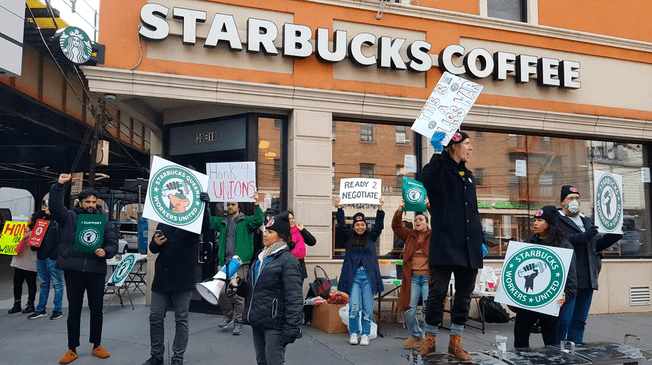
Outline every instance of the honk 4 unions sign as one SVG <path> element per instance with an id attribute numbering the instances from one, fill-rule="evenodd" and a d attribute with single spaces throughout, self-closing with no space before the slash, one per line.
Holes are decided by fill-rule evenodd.
<path id="1" fill-rule="evenodd" d="M 420 72 L 427 72 L 432 66 L 432 60 L 429 52 L 433 46 L 428 42 L 419 39 L 406 46 L 406 39 L 383 36 L 377 37 L 370 33 L 364 32 L 351 36 L 344 30 L 335 30 L 332 35 L 333 43 L 332 48 L 329 43 L 330 30 L 326 28 L 317 28 L 312 45 L 313 30 L 308 26 L 290 23 L 284 23 L 281 36 L 275 22 L 250 17 L 247 21 L 246 48 L 247 53 L 256 53 L 263 52 L 268 55 L 278 55 L 279 51 L 273 43 L 278 37 L 282 37 L 282 57 L 307 58 L 314 53 L 320 61 L 332 63 L 343 61 L 347 56 L 357 65 Z M 441 70 L 457 75 L 465 74 L 475 79 L 479 79 L 493 76 L 494 80 L 506 81 L 508 74 L 514 74 L 517 83 L 528 83 L 532 76 L 536 76 L 539 85 L 575 89 L 580 89 L 579 75 L 580 62 L 517 54 L 499 51 L 492 54 L 485 49 L 477 48 L 465 53 L 465 49 L 460 45 L 450 45 L 439 53 L 438 65 Z M 196 46 L 198 24 L 207 22 L 208 12 L 178 7 L 169 8 L 159 4 L 150 3 L 143 6 L 140 15 L 142 25 L 139 30 L 140 36 L 153 41 L 163 41 L 169 36 L 170 28 L 168 21 L 182 21 L 182 43 L 191 46 Z M 209 30 L 202 46 L 213 48 L 220 42 L 226 43 L 231 51 L 241 51 L 245 49 L 232 15 L 215 13 L 211 22 Z M 362 50 L 377 45 L 377 55 L 368 56 Z M 405 62 L 399 52 L 405 47 L 409 60 Z M 453 58 L 463 57 L 462 66 L 454 65 Z"/>

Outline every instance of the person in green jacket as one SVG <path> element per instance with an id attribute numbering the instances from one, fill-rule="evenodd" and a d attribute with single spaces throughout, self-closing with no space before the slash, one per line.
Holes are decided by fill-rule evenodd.
<path id="1" fill-rule="evenodd" d="M 210 216 L 210 225 L 211 229 L 219 232 L 219 242 L 218 255 L 219 261 L 218 271 L 235 255 L 239 256 L 243 263 L 237 274 L 241 278 L 246 278 L 248 273 L 254 252 L 254 243 L 253 232 L 263 224 L 264 216 L 263 211 L 257 204 L 253 216 L 246 216 L 241 212 L 237 202 L 227 202 L 227 217 Z M 237 295 L 227 295 L 224 290 L 220 294 L 219 302 L 221 310 L 225 316 L 218 326 L 223 329 L 234 323 L 233 335 L 242 335 L 242 317 L 244 308 L 245 298 Z M 254 195 L 255 202 L 259 201 L 257 191 Z"/>

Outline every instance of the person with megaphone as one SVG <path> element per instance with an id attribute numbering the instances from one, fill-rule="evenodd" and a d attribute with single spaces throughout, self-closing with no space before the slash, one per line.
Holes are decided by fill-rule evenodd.
<path id="1" fill-rule="evenodd" d="M 276 216 L 267 223 L 264 235 L 264 247 L 258 254 L 249 271 L 245 282 L 238 286 L 237 294 L 245 297 L 245 304 L 243 316 L 243 322 L 252 326 L 253 340 L 257 364 L 279 365 L 284 363 L 285 348 L 288 343 L 292 343 L 301 336 L 301 326 L 303 302 L 302 287 L 302 271 L 298 260 L 293 256 L 291 252 L 295 245 L 291 238 L 290 223 L 288 213 L 284 212 Z"/>
<path id="2" fill-rule="evenodd" d="M 183 365 L 183 357 L 187 347 L 189 334 L 189 309 L 191 294 L 195 287 L 195 270 L 197 263 L 197 251 L 200 235 L 175 227 L 159 223 L 149 246 L 151 252 L 158 255 L 155 262 L 155 272 L 151 287 L 150 326 L 150 358 L 142 365 L 163 365 L 165 349 L 164 342 L 164 320 L 169 301 L 172 301 L 175 314 L 175 334 L 172 346 L 172 365 Z M 207 210 L 203 218 L 202 231 L 207 230 L 210 224 Z M 208 204 L 209 198 L 208 193 L 201 193 L 199 199 Z"/>

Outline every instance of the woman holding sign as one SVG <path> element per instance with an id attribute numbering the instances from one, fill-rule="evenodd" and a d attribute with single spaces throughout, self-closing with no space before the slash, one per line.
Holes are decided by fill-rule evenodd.
<path id="1" fill-rule="evenodd" d="M 368 345 L 373 312 L 374 294 L 383 291 L 383 285 L 376 252 L 376 242 L 383 230 L 384 214 L 383 208 L 384 200 L 380 198 L 374 226 L 369 231 L 363 213 L 359 212 L 353 216 L 353 230 L 346 223 L 343 209 L 338 198 L 336 203 L 337 211 L 336 215 L 337 223 L 337 229 L 341 235 L 345 237 L 346 245 L 345 256 L 338 286 L 339 290 L 349 295 L 349 322 L 350 344 L 355 346 L 359 343 L 364 346 Z"/>
<path id="2" fill-rule="evenodd" d="M 516 316 L 514 328 L 514 348 L 529 347 L 529 336 L 533 325 L 538 320 L 541 327 L 541 332 L 545 346 L 557 344 L 557 337 L 558 317 L 532 311 L 526 309 L 509 307 L 516 312 Z M 546 206 L 537 211 L 534 216 L 533 230 L 535 234 L 524 242 L 548 246 L 573 249 L 568 241 L 565 234 L 558 226 L 558 214 L 555 206 Z M 576 281 L 575 256 L 573 255 L 563 295 L 557 302 L 561 307 L 567 301 L 571 300 L 575 297 L 577 285 Z M 525 280 L 526 291 L 528 286 L 533 287 L 535 278 L 544 270 L 535 264 L 529 264 L 524 267 L 523 276 Z"/>

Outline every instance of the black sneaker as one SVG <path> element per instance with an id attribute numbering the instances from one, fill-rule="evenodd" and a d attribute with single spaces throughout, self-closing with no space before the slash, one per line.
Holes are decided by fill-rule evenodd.
<path id="1" fill-rule="evenodd" d="M 63 317 L 63 315 L 61 311 L 54 311 L 51 316 L 50 319 L 51 320 L 55 320 L 59 319 Z"/>
<path id="2" fill-rule="evenodd" d="M 146 361 L 143 365 L 164 365 L 164 363 L 163 359 L 159 359 L 154 357 L 152 357 Z"/>
<path id="3" fill-rule="evenodd" d="M 27 318 L 30 319 L 35 319 L 42 318 L 47 316 L 47 312 L 44 310 L 40 311 L 36 311 L 28 316 Z"/>

